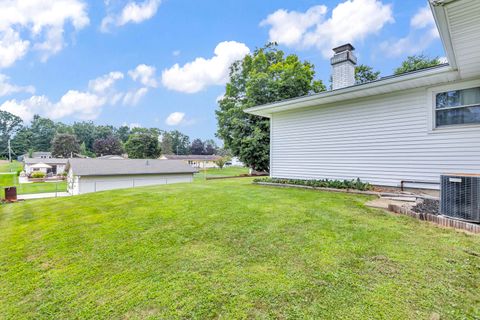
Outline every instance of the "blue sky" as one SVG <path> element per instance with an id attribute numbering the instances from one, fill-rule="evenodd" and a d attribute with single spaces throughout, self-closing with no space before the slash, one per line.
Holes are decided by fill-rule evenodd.
<path id="1" fill-rule="evenodd" d="M 215 108 L 217 98 L 222 95 L 229 63 L 271 40 L 279 41 L 281 49 L 289 53 L 295 53 L 315 64 L 317 77 L 327 83 L 330 75 L 329 55 L 333 46 L 349 42 L 354 45 L 360 63 L 367 64 L 387 75 L 408 55 L 423 53 L 432 56 L 445 56 L 425 0 L 288 0 L 266 1 L 244 0 L 240 1 L 146 0 L 131 1 L 115 0 L 96 1 L 74 0 L 30 1 L 26 4 L 19 0 L 4 0 L 0 5 L 0 108 L 19 115 L 27 121 L 36 113 L 67 123 L 82 120 L 92 120 L 99 124 L 128 125 L 160 128 L 168 130 L 179 129 L 192 137 L 213 138 L 216 130 Z"/>

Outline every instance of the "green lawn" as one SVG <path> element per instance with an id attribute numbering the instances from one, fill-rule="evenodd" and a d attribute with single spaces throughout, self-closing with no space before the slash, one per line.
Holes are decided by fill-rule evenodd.
<path id="1" fill-rule="evenodd" d="M 66 181 L 56 182 L 45 182 L 22 184 L 18 184 L 18 177 L 14 174 L 0 173 L 0 194 L 3 198 L 4 192 L 3 187 L 16 186 L 17 188 L 17 194 L 34 194 L 38 193 L 61 192 L 65 192 L 67 189 L 67 185 Z"/>
<path id="2" fill-rule="evenodd" d="M 249 168 L 243 167 L 233 166 L 229 166 L 231 167 L 224 167 L 223 169 L 215 168 L 208 168 L 206 171 L 206 176 L 209 177 L 221 177 L 238 176 L 244 174 L 248 174 L 249 172 Z M 199 173 L 196 176 L 204 178 L 205 174 L 205 173 L 203 169 L 199 169 Z"/>
<path id="3" fill-rule="evenodd" d="M 73 197 L 30 201 L 2 206 L 0 213 L 0 318 L 11 319 L 332 319 L 429 319 L 436 312 L 444 319 L 474 319 L 480 317 L 480 237 L 440 228 L 424 222 L 365 207 L 366 196 L 295 189 L 255 186 L 249 178 L 208 181 L 106 192 Z"/>
<path id="4" fill-rule="evenodd" d="M 0 160 L 0 173 L 3 172 L 16 172 L 19 170 L 23 169 L 23 165 L 22 163 L 17 161 L 13 161 L 12 163 L 9 162 L 4 160 Z"/>

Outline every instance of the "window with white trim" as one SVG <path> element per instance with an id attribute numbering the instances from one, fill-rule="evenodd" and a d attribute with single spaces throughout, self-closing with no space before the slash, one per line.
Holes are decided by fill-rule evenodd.
<path id="1" fill-rule="evenodd" d="M 480 87 L 473 88 L 443 92 L 436 94 L 435 99 L 435 121 L 436 127 L 467 124 L 480 124 Z"/>

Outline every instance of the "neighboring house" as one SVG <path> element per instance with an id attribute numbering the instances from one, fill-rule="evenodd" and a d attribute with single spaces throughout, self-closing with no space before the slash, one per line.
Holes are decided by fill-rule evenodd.
<path id="1" fill-rule="evenodd" d="M 184 161 L 190 165 L 195 168 L 202 168 L 200 169 L 209 168 L 214 168 L 218 167 L 215 162 L 222 157 L 215 155 L 163 155 L 159 158 L 163 160 L 169 159 L 167 160 L 180 160 Z"/>
<path id="2" fill-rule="evenodd" d="M 182 161 L 166 160 L 134 159 L 127 159 L 123 160 L 113 159 L 70 159 L 68 163 L 68 175 L 67 184 L 69 193 L 75 195 L 107 190 L 154 185 L 193 182 L 193 174 L 197 171 Z"/>
<path id="3" fill-rule="evenodd" d="M 247 109 L 248 113 L 270 118 L 271 139 L 270 144 L 270 176 L 281 178 L 318 179 L 359 179 L 377 185 L 399 187 L 402 181 L 415 181 L 406 185 L 412 187 L 438 188 L 440 174 L 449 173 L 480 173 L 480 0 L 435 0 L 430 3 L 447 56 L 449 64 L 397 76 L 386 77 L 377 81 L 355 86 L 354 71 L 356 61 L 352 46 L 346 45 L 335 49 L 335 54 L 331 61 L 333 72 L 332 77 L 334 90 Z"/>
<path id="4" fill-rule="evenodd" d="M 230 161 L 229 165 L 234 166 L 241 166 L 241 167 L 245 166 L 243 162 L 242 163 L 238 157 L 232 157 Z"/>
<path id="5" fill-rule="evenodd" d="M 24 172 L 28 175 L 36 171 L 41 171 L 45 173 L 51 173 L 54 175 L 60 175 L 64 173 L 65 169 L 68 159 L 60 158 L 24 158 L 23 163 L 24 161 Z M 51 168 L 48 168 L 43 165 L 47 165 Z M 41 164 L 42 168 L 37 165 Z"/>
<path id="6" fill-rule="evenodd" d="M 36 158 L 47 159 L 52 158 L 52 153 L 50 152 L 33 152 L 31 157 L 29 157 L 29 154 L 25 154 L 18 157 L 17 160 L 21 162 L 26 158 Z"/>

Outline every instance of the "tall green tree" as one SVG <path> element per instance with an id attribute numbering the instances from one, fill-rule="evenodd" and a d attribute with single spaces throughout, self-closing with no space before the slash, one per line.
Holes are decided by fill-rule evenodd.
<path id="1" fill-rule="evenodd" d="M 200 139 L 194 139 L 190 147 L 190 153 L 194 155 L 201 155 L 205 154 L 205 146 L 204 142 Z"/>
<path id="2" fill-rule="evenodd" d="M 32 148 L 33 134 L 29 127 L 24 126 L 18 131 L 17 132 L 11 142 L 11 145 L 12 149 L 17 156 L 28 154 L 29 150 L 34 149 Z"/>
<path id="3" fill-rule="evenodd" d="M 213 155 L 217 153 L 218 146 L 217 145 L 213 139 L 209 139 L 205 141 L 205 154 L 208 155 Z"/>
<path id="4" fill-rule="evenodd" d="M 379 78 L 380 72 L 378 71 L 374 71 L 372 67 L 365 65 L 362 64 L 355 67 L 355 78 L 356 84 L 360 84 L 369 82 L 377 80 Z"/>
<path id="5" fill-rule="evenodd" d="M 122 155 L 123 153 L 123 147 L 121 142 L 118 137 L 113 136 L 109 136 L 109 137 L 97 139 L 94 143 L 93 146 L 94 151 L 97 156 L 108 155 Z"/>
<path id="6" fill-rule="evenodd" d="M 0 110 L 0 156 L 4 157 L 8 156 L 8 140 L 12 138 L 22 127 L 22 123 L 23 123 L 21 118 L 6 111 Z"/>
<path id="7" fill-rule="evenodd" d="M 85 143 L 85 144 L 87 151 L 93 151 L 93 144 L 96 138 L 96 128 L 95 124 L 91 121 L 84 121 L 80 122 L 75 122 L 72 127 L 74 132 L 80 143 Z"/>
<path id="8" fill-rule="evenodd" d="M 432 58 L 422 54 L 423 55 L 418 55 L 408 56 L 407 59 L 402 62 L 401 66 L 395 69 L 394 72 L 395 75 L 399 75 L 405 73 L 423 69 L 442 64 L 438 57 Z"/>
<path id="9" fill-rule="evenodd" d="M 36 151 L 50 151 L 52 145 L 52 141 L 55 136 L 56 132 L 56 126 L 54 122 L 48 118 L 44 118 L 35 114 L 30 126 L 30 129 L 32 133 L 32 148 Z"/>
<path id="10" fill-rule="evenodd" d="M 161 145 L 162 154 L 173 154 L 173 144 L 172 137 L 170 133 L 166 131 L 163 131 L 161 137 L 160 136 L 161 143 L 160 141 Z"/>
<path id="11" fill-rule="evenodd" d="M 244 109 L 255 106 L 324 91 L 326 88 L 322 82 L 314 79 L 315 73 L 313 63 L 302 61 L 295 55 L 285 55 L 283 51 L 277 49 L 275 44 L 269 44 L 263 48 L 258 49 L 246 56 L 243 60 L 235 62 L 230 69 L 230 79 L 226 86 L 226 91 L 223 98 L 219 102 L 219 109 L 216 113 L 218 124 L 217 136 L 224 140 L 225 148 L 229 148 L 234 156 L 238 156 L 240 160 L 255 170 L 269 171 L 269 120 L 264 118 L 244 113 Z"/>
<path id="12" fill-rule="evenodd" d="M 125 149 L 129 157 L 133 159 L 155 159 L 159 157 L 161 153 L 161 150 L 157 136 L 147 133 L 135 133 L 130 136 L 125 145 Z"/>
<path id="13" fill-rule="evenodd" d="M 126 126 L 121 126 L 115 130 L 115 134 L 124 144 L 128 139 L 128 138 L 131 133 L 130 127 Z"/>
<path id="14" fill-rule="evenodd" d="M 171 137 L 172 146 L 172 150 L 174 154 L 183 155 L 188 155 L 190 152 L 190 140 L 189 136 L 186 135 L 177 130 L 174 130 L 169 133 Z"/>
<path id="15" fill-rule="evenodd" d="M 69 134 L 57 134 L 54 138 L 52 142 L 52 156 L 56 157 L 65 158 L 75 157 L 76 155 L 80 153 L 80 145 L 75 135 Z"/>

